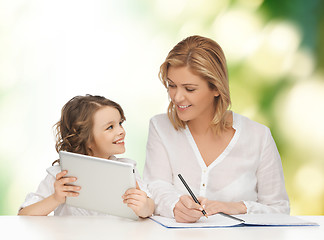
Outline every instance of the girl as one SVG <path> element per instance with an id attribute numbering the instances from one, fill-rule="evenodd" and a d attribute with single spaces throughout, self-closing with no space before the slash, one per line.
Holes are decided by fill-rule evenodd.
<path id="1" fill-rule="evenodd" d="M 193 201 L 177 176 L 180 172 L 195 194 L 200 196 L 201 205 L 205 207 L 207 214 L 211 215 L 221 212 L 229 214 L 262 213 L 284 213 L 289 214 L 289 200 L 286 192 L 282 167 L 280 157 L 274 141 L 268 128 L 236 113 L 229 111 L 230 102 L 229 86 L 225 56 L 220 46 L 213 40 L 199 36 L 193 36 L 185 39 L 177 44 L 169 53 L 166 59 L 160 68 L 160 79 L 168 91 L 170 102 L 167 114 L 158 115 L 152 118 L 150 122 L 144 178 L 149 183 L 148 187 L 156 204 L 155 213 L 164 216 L 173 217 L 180 222 L 196 222 L 202 215 L 201 206 Z"/>
<path id="2" fill-rule="evenodd" d="M 56 151 L 65 151 L 94 156 L 111 160 L 131 163 L 135 165 L 135 161 L 123 158 L 116 158 L 113 154 L 120 154 L 125 152 L 124 140 L 125 136 L 125 131 L 122 124 L 125 119 L 124 113 L 119 104 L 100 96 L 95 96 L 87 95 L 85 96 L 77 96 L 68 101 L 62 109 L 61 118 L 56 124 Z M 105 214 L 70 206 L 65 204 L 66 197 L 77 197 L 81 188 L 78 186 L 70 186 L 77 179 L 74 177 L 66 177 L 67 171 L 61 171 L 59 166 L 54 164 L 60 160 L 55 160 L 53 166 L 47 169 L 48 175 L 40 184 L 36 193 L 32 193 L 28 194 L 25 201 L 21 207 L 18 215 L 47 215 L 53 211 L 55 215 L 103 215 Z M 123 202 L 135 212 L 139 216 L 144 218 L 152 215 L 154 208 L 154 202 L 148 195 L 138 187 L 136 188 L 127 190 L 123 196 Z M 145 190 L 145 185 L 141 180 L 138 173 L 136 173 L 138 185 Z"/>

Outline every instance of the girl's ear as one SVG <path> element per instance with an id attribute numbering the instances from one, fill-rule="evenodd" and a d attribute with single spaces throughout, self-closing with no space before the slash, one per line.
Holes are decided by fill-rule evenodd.
<path id="1" fill-rule="evenodd" d="M 88 155 L 93 156 L 92 145 L 89 141 L 86 146 L 86 148 Z"/>
<path id="2" fill-rule="evenodd" d="M 87 151 L 89 156 L 93 156 L 93 152 L 91 148 L 89 147 L 88 146 Z"/>

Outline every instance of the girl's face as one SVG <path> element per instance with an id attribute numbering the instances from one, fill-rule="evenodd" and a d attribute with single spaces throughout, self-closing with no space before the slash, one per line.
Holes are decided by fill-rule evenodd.
<path id="1" fill-rule="evenodd" d="M 107 159 L 111 156 L 115 154 L 121 154 L 125 152 L 124 140 L 126 132 L 122 126 L 122 122 L 121 116 L 119 112 L 115 107 L 105 106 L 96 112 L 93 117 L 93 140 L 89 143 L 88 147 L 92 150 L 93 156 Z"/>
<path id="2" fill-rule="evenodd" d="M 211 90 L 208 85 L 208 82 L 200 77 L 194 74 L 186 67 L 169 67 L 167 76 L 168 84 L 168 90 L 170 98 L 174 105 L 175 105 L 178 117 L 183 121 L 193 121 L 198 119 L 205 118 L 210 121 L 214 114 L 214 100 L 216 96 L 219 96 L 219 92 L 216 90 Z"/>

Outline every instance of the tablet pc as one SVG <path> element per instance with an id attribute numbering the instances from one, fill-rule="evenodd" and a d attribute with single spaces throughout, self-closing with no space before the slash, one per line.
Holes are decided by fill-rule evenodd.
<path id="1" fill-rule="evenodd" d="M 108 214 L 137 220 L 138 216 L 134 213 L 132 209 L 128 207 L 123 202 L 122 196 L 127 189 L 136 187 L 135 169 L 133 165 L 129 163 L 119 162 L 112 160 L 105 159 L 79 154 L 62 151 L 59 152 L 61 170 L 68 170 L 68 176 L 72 176 L 77 177 L 77 181 L 74 184 L 81 187 L 78 197 L 66 197 L 66 204 L 72 205 L 72 206 L 100 212 Z"/>

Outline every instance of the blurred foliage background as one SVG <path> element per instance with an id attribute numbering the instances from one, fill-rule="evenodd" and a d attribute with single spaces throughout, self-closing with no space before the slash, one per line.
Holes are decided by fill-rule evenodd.
<path id="1" fill-rule="evenodd" d="M 46 175 L 45 170 L 58 156 L 54 148 L 55 144 L 52 127 L 59 118 L 62 106 L 73 96 L 89 93 L 103 95 L 121 104 L 125 111 L 127 119 L 125 126 L 127 132 L 125 156 L 136 159 L 141 173 L 145 162 L 145 149 L 149 118 L 156 114 L 167 111 L 167 94 L 157 77 L 160 65 L 173 46 L 185 37 L 197 34 L 212 38 L 223 47 L 228 63 L 233 110 L 270 127 L 282 158 L 287 190 L 290 198 L 292 215 L 322 215 L 324 211 L 324 89 L 324 1 L 320 0 L 199 0 L 64 0 L 51 1 L 47 0 L 0 0 L 0 199 L 0 215 L 14 215 L 28 192 L 35 191 L 39 183 Z"/>

